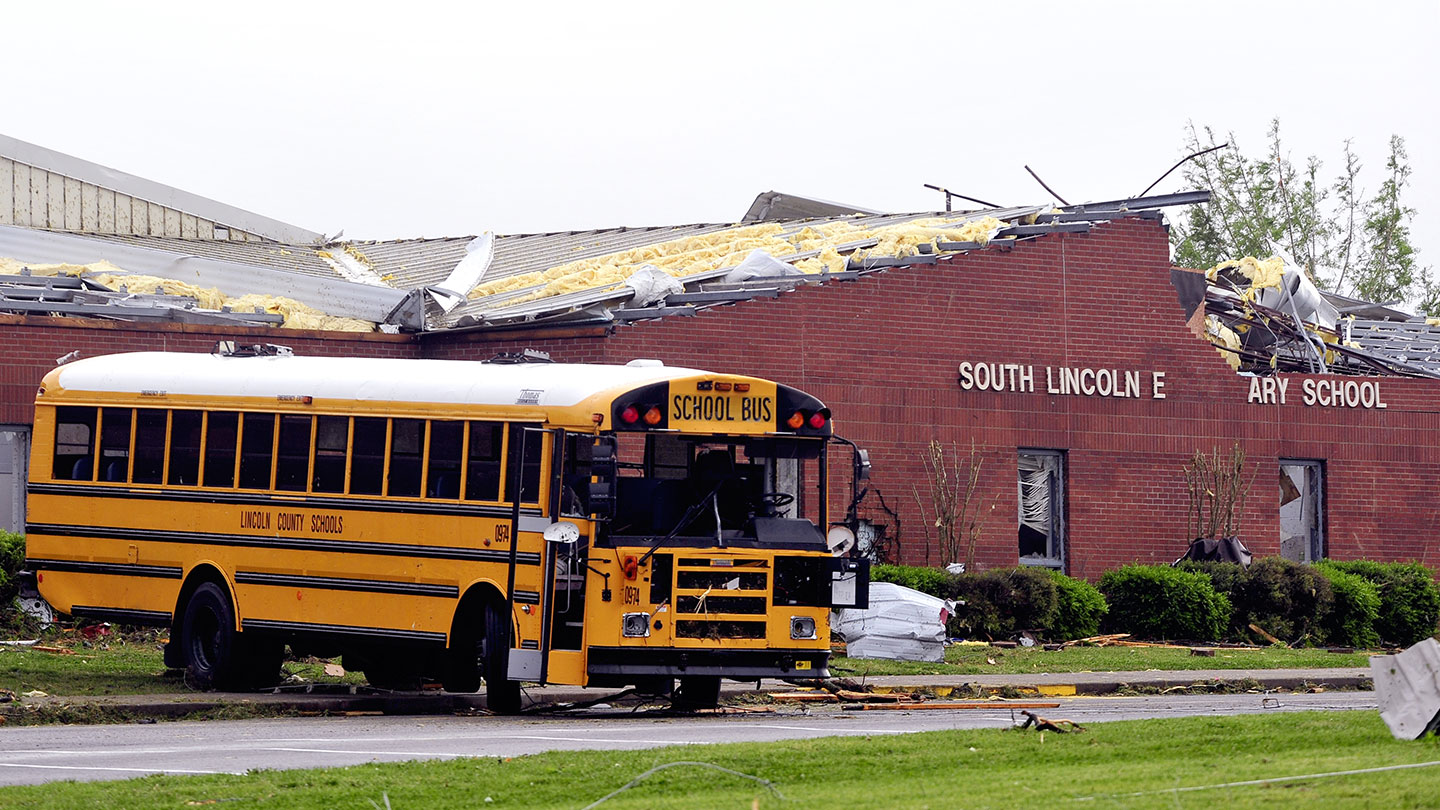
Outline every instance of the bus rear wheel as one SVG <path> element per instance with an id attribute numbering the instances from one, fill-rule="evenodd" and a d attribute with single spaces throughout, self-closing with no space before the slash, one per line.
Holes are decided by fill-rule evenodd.
<path id="1" fill-rule="evenodd" d="M 184 609 L 180 626 L 181 649 L 189 685 L 201 690 L 249 688 L 257 680 L 257 676 L 267 664 L 273 662 L 271 677 L 279 668 L 279 655 L 265 655 L 265 650 L 249 650 L 250 645 L 235 628 L 234 610 L 226 590 L 213 582 L 205 582 L 195 589 Z"/>

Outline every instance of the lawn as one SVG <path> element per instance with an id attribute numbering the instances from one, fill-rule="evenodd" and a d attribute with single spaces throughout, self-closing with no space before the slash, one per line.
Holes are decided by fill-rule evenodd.
<path id="1" fill-rule="evenodd" d="M 832 673 L 841 676 L 944 674 L 973 675 L 980 674 L 1109 671 L 1354 667 L 1368 665 L 1367 653 L 1336 654 L 1318 650 L 1275 648 L 1233 650 L 1219 649 L 1214 657 L 1192 657 L 1187 650 L 1134 647 L 1078 647 L 1048 652 L 1038 648 L 1001 649 L 988 647 L 954 646 L 947 648 L 945 665 L 837 657 L 832 664 Z M 90 639 L 66 638 L 44 643 L 69 651 L 68 655 L 22 647 L 0 646 L 0 687 L 19 694 L 37 690 L 56 696 L 171 693 L 187 691 L 179 672 L 165 671 L 158 637 L 139 636 Z M 339 678 L 323 674 L 324 662 L 312 660 L 305 662 L 286 661 L 283 671 L 311 682 L 364 683 L 362 675 L 351 673 Z"/>
<path id="2" fill-rule="evenodd" d="M 1048 652 L 1040 647 L 1007 649 L 956 645 L 945 648 L 945 664 L 845 658 L 832 659 L 831 672 L 841 676 L 948 674 L 961 675 L 1219 669 L 1270 669 L 1368 667 L 1370 652 L 1333 653 L 1320 649 L 1292 649 L 1281 647 L 1234 649 L 1218 648 L 1214 657 L 1192 656 L 1188 650 L 1157 647 L 1094 647 L 1078 646 Z"/>
<path id="3" fill-rule="evenodd" d="M 41 646 L 52 650 L 0 645 L 0 687 L 18 695 L 37 690 L 53 696 L 81 696 L 170 693 L 187 691 L 181 672 L 165 670 L 160 639 L 152 634 L 136 634 L 132 636 L 113 636 L 85 639 L 70 637 L 42 641 Z M 342 677 L 326 676 L 323 662 L 311 660 L 306 662 L 286 661 L 282 672 L 313 682 L 364 683 L 362 676 L 348 673 Z"/>
<path id="4" fill-rule="evenodd" d="M 1418 742 L 1396 742 L 1373 712 L 1347 711 L 1140 721 L 1092 724 L 1087 732 L 1064 735 L 1026 731 L 975 730 L 878 737 L 830 738 L 796 742 L 677 747 L 641 751 L 561 752 L 506 759 L 479 759 L 383 764 L 305 771 L 264 771 L 241 776 L 153 777 L 121 782 L 65 783 L 0 789 L 0 807 L 139 808 L 210 805 L 267 808 L 323 808 L 389 806 L 396 810 L 460 808 L 582 808 L 657 765 L 679 761 L 702 761 L 771 781 L 776 791 L 741 776 L 695 766 L 679 766 L 659 772 L 603 804 L 605 810 L 653 808 L 1044 808 L 1083 807 L 1163 808 L 1225 806 L 1230 810 L 1303 806 L 1307 808 L 1433 808 L 1440 793 L 1440 744 L 1433 738 Z M 1427 767 L 1326 777 L 1317 774 L 1433 762 Z M 1294 776 L 1307 777 L 1262 785 L 1213 785 Z"/>

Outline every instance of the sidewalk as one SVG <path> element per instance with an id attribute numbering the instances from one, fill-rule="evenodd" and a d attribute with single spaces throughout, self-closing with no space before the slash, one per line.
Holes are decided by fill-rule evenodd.
<path id="1" fill-rule="evenodd" d="M 1330 668 L 1322 669 L 1216 670 L 1034 674 L 874 676 L 851 681 L 877 691 L 919 691 L 944 697 L 957 690 L 969 695 L 973 691 L 1016 691 L 1053 697 L 1074 696 L 1100 696 L 1131 691 L 1153 692 L 1176 687 L 1231 685 L 1269 690 L 1313 687 L 1371 690 L 1369 668 Z M 109 718 L 175 718 L 202 712 L 253 709 L 260 713 L 425 715 L 484 709 L 483 694 L 349 692 L 339 693 L 317 687 L 314 691 L 283 690 L 272 693 L 237 693 L 201 692 L 137 695 L 25 698 L 18 703 L 0 707 L 1 713 L 13 705 L 55 710 L 68 709 Z M 619 690 L 562 686 L 531 687 L 524 691 L 535 706 L 603 699 Z M 792 691 L 799 687 L 783 681 L 767 679 L 759 683 L 723 682 L 722 695 L 735 696 Z"/>

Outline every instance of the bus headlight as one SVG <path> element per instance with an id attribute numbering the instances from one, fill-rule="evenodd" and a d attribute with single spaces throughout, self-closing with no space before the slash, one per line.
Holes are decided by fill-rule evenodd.
<path id="1" fill-rule="evenodd" d="M 636 638 L 648 637 L 650 633 L 650 614 L 641 612 L 639 613 L 627 613 L 622 615 L 622 633 L 623 637 Z"/>
<path id="2" fill-rule="evenodd" d="M 816 638 L 816 622 L 815 618 L 800 616 L 792 616 L 790 622 L 791 638 L 798 640 L 812 640 Z"/>

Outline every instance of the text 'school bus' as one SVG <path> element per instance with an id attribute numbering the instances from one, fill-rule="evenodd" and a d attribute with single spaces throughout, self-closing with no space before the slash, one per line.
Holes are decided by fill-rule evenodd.
<path id="1" fill-rule="evenodd" d="M 242 688 L 274 682 L 285 644 L 312 655 L 337 655 L 376 685 L 402 688 L 433 677 L 455 692 L 485 688 L 492 710 L 516 711 L 521 681 L 671 690 L 683 705 L 714 705 L 721 678 L 826 677 L 829 608 L 865 605 L 869 565 L 848 555 L 854 528 L 830 521 L 830 507 L 855 496 L 827 491 L 830 413 L 816 398 L 771 381 L 635 361 L 626 366 L 297 357 L 282 347 L 222 345 L 215 354 L 133 353 L 82 359 L 49 372 L 37 393 L 27 527 L 27 564 L 49 604 L 73 616 L 171 627 L 165 660 L 201 687 Z M 846 442 L 857 480 L 869 469 L 863 452 Z"/>

